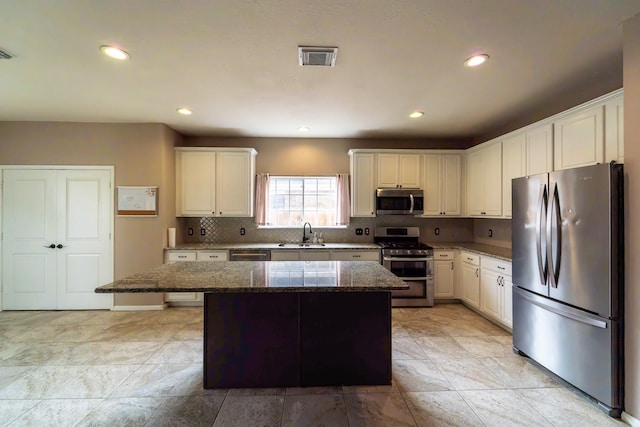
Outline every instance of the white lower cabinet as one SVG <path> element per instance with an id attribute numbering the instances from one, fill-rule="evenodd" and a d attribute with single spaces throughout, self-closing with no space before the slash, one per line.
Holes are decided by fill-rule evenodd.
<path id="1" fill-rule="evenodd" d="M 510 262 L 483 256 L 481 261 L 482 265 L 482 270 L 480 284 L 480 299 L 481 303 L 480 308 L 482 312 L 508 326 L 512 327 L 512 291 L 511 286 L 512 278 Z"/>
<path id="2" fill-rule="evenodd" d="M 454 273 L 455 269 L 454 258 L 454 251 L 446 251 L 436 250 L 434 253 L 434 298 L 452 298 L 455 296 L 454 291 Z"/>
<path id="3" fill-rule="evenodd" d="M 462 284 L 462 300 L 474 308 L 480 308 L 480 256 L 476 254 L 464 251 L 461 251 L 460 258 L 461 262 Z"/>
<path id="4" fill-rule="evenodd" d="M 165 263 L 169 263 L 189 261 L 228 261 L 228 251 L 213 251 L 207 250 L 195 251 L 169 250 L 165 252 Z M 184 304 L 185 305 L 201 305 L 203 302 L 203 293 L 199 292 L 170 292 L 165 294 L 165 301 L 176 305 Z"/>
<path id="5" fill-rule="evenodd" d="M 380 250 L 340 250 L 318 249 L 301 249 L 299 250 L 271 250 L 271 261 L 330 261 L 372 261 L 379 262 Z"/>
<path id="6" fill-rule="evenodd" d="M 296 261 L 300 260 L 299 254 L 299 250 L 279 250 L 275 251 L 271 250 L 271 261 Z"/>
<path id="7" fill-rule="evenodd" d="M 337 261 L 371 261 L 380 262 L 380 250 L 358 250 L 354 251 L 332 250 L 330 254 L 330 259 Z"/>

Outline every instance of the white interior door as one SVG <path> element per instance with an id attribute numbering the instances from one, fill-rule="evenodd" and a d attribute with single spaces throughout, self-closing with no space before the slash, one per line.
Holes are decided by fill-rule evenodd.
<path id="1" fill-rule="evenodd" d="M 113 253 L 111 240 L 112 214 L 111 170 L 4 170 L 3 210 L 3 310 L 32 309 L 111 309 L 113 298 L 108 294 L 94 294 L 95 287 L 113 281 Z"/>
<path id="2" fill-rule="evenodd" d="M 35 170 L 8 170 L 4 171 L 2 224 L 3 232 L 3 309 L 56 309 L 56 304 L 56 218 L 56 177 L 51 171 Z"/>
<path id="3" fill-rule="evenodd" d="M 57 236 L 56 245 L 63 245 L 57 248 L 57 309 L 100 309 L 111 308 L 113 298 L 111 294 L 95 294 L 94 288 L 113 281 L 113 266 L 110 236 L 111 199 L 110 194 L 110 170 L 66 170 L 57 172 Z"/>

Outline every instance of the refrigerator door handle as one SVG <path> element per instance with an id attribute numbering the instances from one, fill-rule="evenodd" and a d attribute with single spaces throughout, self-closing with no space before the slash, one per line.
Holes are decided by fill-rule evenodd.
<path id="1" fill-rule="evenodd" d="M 546 213 L 548 196 L 547 195 L 547 187 L 545 183 L 540 186 L 540 194 L 538 203 L 538 207 L 536 225 L 536 251 L 539 275 L 540 282 L 542 286 L 546 286 L 546 270 L 545 257 L 543 257 L 542 248 L 542 229 L 543 221 L 547 222 L 545 217 L 544 220 L 542 215 Z"/>
<path id="2" fill-rule="evenodd" d="M 550 285 L 555 288 L 558 288 L 559 269 L 561 254 L 561 237 L 559 197 L 557 183 L 554 186 L 553 192 L 549 194 L 548 213 L 546 220 L 547 254 L 547 269 L 550 280 Z M 553 251 L 555 247 L 556 253 L 556 258 L 554 263 L 553 256 Z M 555 231 L 556 238 L 554 243 L 552 240 L 552 234 Z M 553 221 L 555 218 L 555 227 L 553 227 Z"/>
<path id="3" fill-rule="evenodd" d="M 519 295 L 525 299 L 530 303 L 538 306 L 546 310 L 567 318 L 602 329 L 607 329 L 607 323 L 603 321 L 591 318 L 590 317 L 567 311 L 560 308 L 548 305 L 535 299 L 530 296 L 525 292 L 519 291 Z"/>

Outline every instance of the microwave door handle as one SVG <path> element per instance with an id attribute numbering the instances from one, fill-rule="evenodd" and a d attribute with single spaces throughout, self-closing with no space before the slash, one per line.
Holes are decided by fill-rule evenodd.
<path id="1" fill-rule="evenodd" d="M 413 213 L 414 209 L 414 197 L 412 193 L 409 193 L 410 203 L 410 209 L 409 213 Z"/>

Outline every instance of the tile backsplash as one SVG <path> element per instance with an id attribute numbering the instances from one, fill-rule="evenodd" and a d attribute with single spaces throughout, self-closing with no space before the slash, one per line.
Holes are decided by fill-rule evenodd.
<path id="1" fill-rule="evenodd" d="M 485 221 L 466 218 L 425 218 L 391 215 L 368 218 L 352 218 L 349 226 L 345 228 L 312 228 L 316 231 L 323 232 L 325 242 L 336 243 L 363 243 L 374 242 L 374 230 L 376 226 L 420 226 L 420 240 L 424 242 L 467 242 L 474 241 L 474 221 Z M 188 243 L 259 243 L 300 242 L 302 238 L 302 227 L 294 228 L 257 228 L 253 218 L 231 218 L 203 217 L 201 218 L 177 218 L 178 236 L 178 241 Z M 356 235 L 355 228 L 369 229 L 369 234 Z M 492 244 L 502 246 L 504 242 L 497 242 Z M 508 223 L 510 237 L 510 220 L 504 220 Z M 193 234 L 189 235 L 189 229 L 193 229 Z M 246 233 L 241 235 L 241 229 Z"/>

